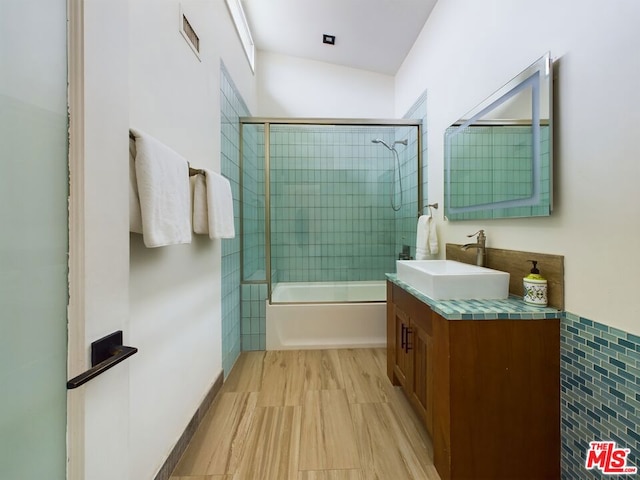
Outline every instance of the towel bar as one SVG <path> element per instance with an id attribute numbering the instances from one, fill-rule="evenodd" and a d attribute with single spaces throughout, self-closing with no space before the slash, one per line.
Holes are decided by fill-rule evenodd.
<path id="1" fill-rule="evenodd" d="M 200 168 L 191 168 L 191 165 L 189 165 L 189 176 L 192 177 L 195 175 L 201 174 L 204 175 L 204 171 Z M 135 140 L 136 138 L 134 134 L 129 131 L 129 137 L 131 140 Z"/>
<path id="2" fill-rule="evenodd" d="M 198 169 L 192 168 L 189 164 L 189 176 L 193 176 L 199 174 L 203 174 L 205 173 L 203 169 Z M 129 134 L 129 138 L 133 140 L 137 139 L 136 138 L 130 130 Z"/>

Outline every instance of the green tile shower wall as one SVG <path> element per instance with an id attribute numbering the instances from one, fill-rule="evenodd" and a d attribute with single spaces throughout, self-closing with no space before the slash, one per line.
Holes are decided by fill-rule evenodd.
<path id="1" fill-rule="evenodd" d="M 240 353 L 241 343 L 241 329 L 240 252 L 240 227 L 239 223 L 240 215 L 240 153 L 239 117 L 248 115 L 248 110 L 223 64 L 221 64 L 221 90 L 220 94 L 221 136 L 221 172 L 231 183 L 234 202 L 234 209 L 236 237 L 232 239 L 226 239 L 222 241 L 222 283 L 221 287 L 222 299 L 222 366 L 227 376 Z"/>
<path id="2" fill-rule="evenodd" d="M 395 218 L 391 203 L 394 158 L 391 152 L 382 146 L 371 143 L 372 139 L 379 137 L 389 143 L 393 142 L 394 128 L 286 126 L 271 126 L 271 257 L 273 273 L 278 282 L 383 280 L 385 273 L 394 270 Z M 404 191 L 404 198 L 408 201 L 414 191 Z M 409 186 L 409 179 L 402 180 Z"/>
<path id="3" fill-rule="evenodd" d="M 263 283 L 261 284 L 242 284 L 242 351 L 265 350 L 266 336 L 266 309 L 267 285 Z"/>
<path id="4" fill-rule="evenodd" d="M 615 441 L 618 448 L 629 448 L 628 465 L 640 468 L 640 337 L 566 312 L 561 325 L 561 420 L 562 442 L 562 478 L 566 480 L 578 479 L 602 479 L 602 473 L 598 470 L 587 471 L 585 465 L 587 448 L 590 441 Z M 614 477 L 624 479 L 639 478 L 635 475 Z"/>
<path id="5" fill-rule="evenodd" d="M 243 152 L 242 167 L 243 183 L 242 190 L 243 226 L 243 242 L 242 246 L 243 252 L 243 281 L 266 281 L 265 218 L 264 147 L 264 126 L 247 124 L 243 128 Z"/>
<path id="6" fill-rule="evenodd" d="M 241 292 L 242 302 L 241 351 L 264 350 L 266 341 L 266 315 L 265 311 L 267 295 L 265 228 L 265 181 L 264 158 L 264 125 L 245 124 L 243 128 L 242 175 L 243 180 L 242 193 L 243 223 L 242 244 L 243 274 Z"/>

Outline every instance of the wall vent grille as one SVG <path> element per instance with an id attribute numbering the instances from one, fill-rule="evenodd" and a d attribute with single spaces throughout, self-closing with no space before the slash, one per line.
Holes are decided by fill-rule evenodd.
<path id="1" fill-rule="evenodd" d="M 198 58 L 200 60 L 200 39 L 189 21 L 186 16 L 180 8 L 180 31 L 182 35 Z"/>

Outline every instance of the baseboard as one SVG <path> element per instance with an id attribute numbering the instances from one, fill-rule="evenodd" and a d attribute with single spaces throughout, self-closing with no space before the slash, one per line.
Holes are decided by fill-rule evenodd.
<path id="1" fill-rule="evenodd" d="M 168 480 L 175 469 L 190 442 L 198 427 L 221 388 L 223 384 L 224 372 L 221 371 L 207 394 L 198 408 L 166 460 L 153 480 Z"/>

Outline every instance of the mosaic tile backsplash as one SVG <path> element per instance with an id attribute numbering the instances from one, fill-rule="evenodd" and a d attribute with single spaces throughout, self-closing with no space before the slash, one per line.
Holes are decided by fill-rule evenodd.
<path id="1" fill-rule="evenodd" d="M 614 441 L 617 448 L 629 448 L 630 452 L 627 458 L 627 465 L 640 468 L 640 337 L 566 312 L 561 324 L 561 420 L 562 442 L 562 474 L 564 480 L 583 479 L 603 479 L 603 472 L 597 469 L 587 470 L 585 466 L 587 451 L 591 441 Z M 620 475 L 612 478 L 637 479 L 639 475 Z"/>

